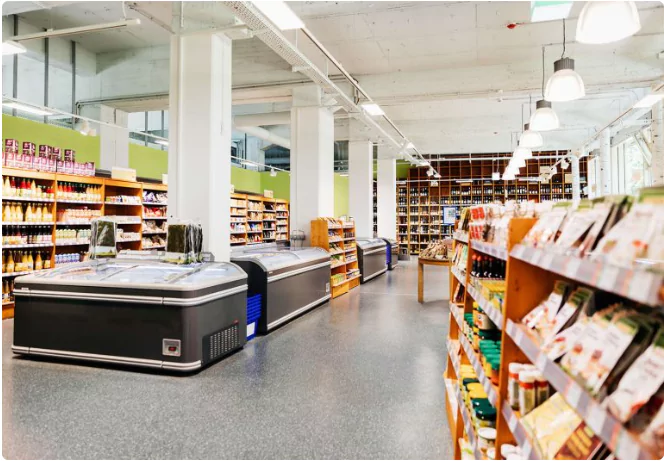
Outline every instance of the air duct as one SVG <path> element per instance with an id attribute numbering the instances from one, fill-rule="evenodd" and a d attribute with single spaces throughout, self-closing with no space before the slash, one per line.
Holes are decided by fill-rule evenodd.
<path id="1" fill-rule="evenodd" d="M 234 125 L 243 127 L 252 126 L 256 126 L 287 125 L 291 125 L 291 115 L 290 111 L 285 111 L 283 112 L 277 112 L 258 114 L 238 115 L 234 116 Z"/>
<path id="2" fill-rule="evenodd" d="M 271 144 L 275 144 L 285 148 L 290 149 L 290 140 L 277 135 L 263 128 L 256 126 L 239 126 L 235 125 L 234 128 L 247 134 L 258 138 L 263 140 Z"/>

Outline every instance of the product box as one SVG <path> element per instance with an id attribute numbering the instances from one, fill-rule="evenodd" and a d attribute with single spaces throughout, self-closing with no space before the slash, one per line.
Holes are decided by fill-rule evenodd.
<path id="1" fill-rule="evenodd" d="M 5 139 L 5 151 L 17 153 L 18 151 L 18 141 L 14 139 Z"/>
<path id="2" fill-rule="evenodd" d="M 64 152 L 64 160 L 67 161 L 75 161 L 75 151 L 71 149 L 65 149 Z"/>
<path id="3" fill-rule="evenodd" d="M 59 160 L 63 158 L 61 156 L 61 152 L 60 148 L 56 147 L 51 147 L 51 157 L 55 159 L 55 160 Z"/>
<path id="4" fill-rule="evenodd" d="M 50 153 L 51 147 L 47 145 L 40 145 L 39 148 L 39 157 L 50 158 Z"/>
<path id="5" fill-rule="evenodd" d="M 45 157 L 37 157 L 37 158 L 39 161 L 39 165 L 38 169 L 41 171 L 48 171 L 48 159 Z"/>
<path id="6" fill-rule="evenodd" d="M 85 165 L 86 172 L 84 173 L 88 176 L 95 176 L 95 163 L 93 162 L 86 162 Z"/>
<path id="7" fill-rule="evenodd" d="M 34 156 L 30 154 L 23 153 L 22 156 L 22 168 L 27 169 L 33 169 L 33 162 Z"/>
<path id="8" fill-rule="evenodd" d="M 5 166 L 12 168 L 16 167 L 15 153 L 11 151 L 6 151 L 5 154 Z"/>
<path id="9" fill-rule="evenodd" d="M 64 161 L 64 169 L 65 173 L 69 174 L 73 174 L 73 165 L 71 161 Z"/>
<path id="10" fill-rule="evenodd" d="M 77 175 L 82 175 L 83 173 L 83 171 L 82 164 L 81 164 L 77 162 L 72 162 L 73 166 L 74 174 Z"/>
<path id="11" fill-rule="evenodd" d="M 57 172 L 61 173 L 65 173 L 65 170 L 64 161 L 60 160 L 57 160 L 56 163 L 56 168 Z"/>
<path id="12" fill-rule="evenodd" d="M 36 146 L 34 143 L 30 142 L 23 142 L 22 146 L 22 150 L 23 154 L 29 154 L 34 156 L 36 152 Z"/>
<path id="13" fill-rule="evenodd" d="M 48 161 L 48 166 L 47 171 L 50 172 L 56 172 L 57 168 L 56 160 L 52 158 L 49 158 Z"/>

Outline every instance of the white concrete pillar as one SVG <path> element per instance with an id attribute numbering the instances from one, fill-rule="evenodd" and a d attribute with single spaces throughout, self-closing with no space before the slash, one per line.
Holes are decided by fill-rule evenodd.
<path id="1" fill-rule="evenodd" d="M 572 177 L 572 200 L 576 203 L 580 202 L 581 197 L 580 176 L 580 172 L 579 157 L 575 154 L 570 156 L 571 171 Z"/>
<path id="2" fill-rule="evenodd" d="M 202 33 L 185 36 L 174 36 L 171 40 L 171 70 L 169 104 L 169 169 L 168 173 L 169 201 L 169 217 L 201 221 L 204 234 L 204 249 L 213 253 L 218 261 L 228 261 L 230 257 L 230 185 L 232 120 L 231 115 L 231 40 L 224 35 Z"/>
<path id="3" fill-rule="evenodd" d="M 291 230 L 302 230 L 305 234 L 305 245 L 310 244 L 311 220 L 321 217 L 334 217 L 334 120 L 332 112 L 321 106 L 321 90 L 313 85 L 309 87 L 297 88 L 293 90 L 293 106 L 291 110 L 291 141 L 290 222 Z"/>
<path id="4" fill-rule="evenodd" d="M 349 214 L 355 219 L 356 233 L 358 237 L 373 237 L 373 143 L 370 141 L 350 141 L 348 146 L 349 168 Z"/>
<path id="5" fill-rule="evenodd" d="M 612 190 L 611 169 L 611 136 L 610 129 L 608 127 L 600 133 L 600 176 L 599 174 L 600 182 L 598 189 L 598 196 L 605 196 L 610 195 Z"/>
<path id="6" fill-rule="evenodd" d="M 89 123 L 89 128 L 96 131 L 96 135 L 100 137 L 100 161 L 97 168 L 110 171 L 114 167 L 129 167 L 129 141 L 128 118 L 127 112 L 104 105 L 96 105 L 84 105 L 81 109 L 81 115 L 91 119 L 114 125 L 110 126 L 102 124 Z"/>
<path id="7" fill-rule="evenodd" d="M 381 158 L 380 151 L 377 163 L 377 231 L 378 237 L 390 238 L 396 240 L 396 205 L 397 201 L 396 194 L 396 160 L 392 158 Z"/>
<path id="8" fill-rule="evenodd" d="M 652 161 L 651 168 L 652 186 L 659 186 L 664 185 L 664 102 L 661 101 L 654 105 L 652 109 L 653 129 L 652 128 L 653 138 Z"/>

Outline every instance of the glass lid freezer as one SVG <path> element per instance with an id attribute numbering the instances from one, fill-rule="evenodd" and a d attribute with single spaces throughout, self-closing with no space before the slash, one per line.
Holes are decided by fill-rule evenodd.
<path id="1" fill-rule="evenodd" d="M 364 250 L 381 247 L 385 247 L 385 241 L 379 238 L 356 238 L 357 246 Z"/>
<path id="2" fill-rule="evenodd" d="M 292 248 L 271 246 L 269 247 L 252 249 L 232 254 L 230 258 L 234 261 L 250 260 L 257 263 L 267 271 L 272 271 L 288 267 L 301 265 L 312 262 L 330 261 L 329 254 L 321 248 L 313 247 Z"/>
<path id="3" fill-rule="evenodd" d="M 86 261 L 55 269 L 38 274 L 21 277 L 17 280 L 23 285 L 57 285 L 152 289 L 181 290 L 191 290 L 213 285 L 220 285 L 246 278 L 244 271 L 234 264 L 221 262 L 211 263 L 201 263 L 186 265 L 177 265 L 152 261 L 103 259 Z"/>

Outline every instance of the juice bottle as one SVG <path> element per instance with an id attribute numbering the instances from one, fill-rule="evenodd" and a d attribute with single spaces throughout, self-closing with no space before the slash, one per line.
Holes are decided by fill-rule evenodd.
<path id="1" fill-rule="evenodd" d="M 33 197 L 37 197 L 37 186 L 35 180 L 33 179 L 30 186 L 31 192 L 31 196 Z"/>
<path id="2" fill-rule="evenodd" d="M 28 256 L 27 256 L 26 252 L 22 252 L 21 257 L 22 266 L 22 270 L 25 271 L 29 270 Z"/>
<path id="3" fill-rule="evenodd" d="M 3 195 L 4 197 L 8 197 L 11 196 L 11 185 L 9 176 L 6 176 L 4 181 L 3 184 Z"/>
<path id="4" fill-rule="evenodd" d="M 11 222 L 12 216 L 11 208 L 9 203 L 7 203 L 3 208 L 3 212 L 2 221 L 5 222 Z"/>
<path id="5" fill-rule="evenodd" d="M 33 222 L 34 218 L 34 214 L 33 213 L 31 204 L 29 204 L 26 206 L 25 217 L 25 221 L 28 222 Z"/>
<path id="6" fill-rule="evenodd" d="M 45 255 L 43 259 L 43 268 L 46 269 L 50 269 L 51 267 L 51 261 L 47 254 Z"/>
<path id="7" fill-rule="evenodd" d="M 37 252 L 35 262 L 35 270 L 42 270 L 43 268 L 43 261 L 41 255 L 41 253 Z"/>
<path id="8" fill-rule="evenodd" d="M 6 262 L 5 273 L 13 273 L 15 268 L 15 265 L 13 256 L 12 252 L 9 252 L 8 257 Z"/>
<path id="9" fill-rule="evenodd" d="M 34 213 L 34 221 L 37 222 L 43 222 L 43 216 L 42 207 L 36 206 L 36 209 Z"/>
<path id="10" fill-rule="evenodd" d="M 30 270 L 30 271 L 34 270 L 34 262 L 33 257 L 31 252 L 29 253 L 28 254 L 26 259 L 27 263 L 27 269 L 25 270 Z"/>

